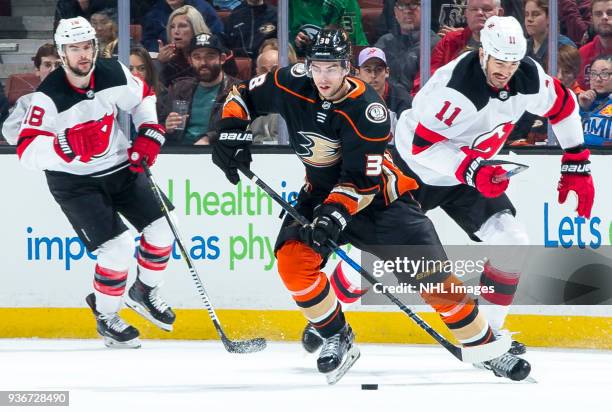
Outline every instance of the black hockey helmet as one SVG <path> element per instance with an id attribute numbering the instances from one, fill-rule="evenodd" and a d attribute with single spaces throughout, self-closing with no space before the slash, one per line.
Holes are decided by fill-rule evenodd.
<path id="1" fill-rule="evenodd" d="M 352 56 L 351 49 L 351 44 L 347 33 L 341 29 L 322 29 L 315 37 L 306 56 L 306 67 L 308 76 L 311 77 L 311 73 L 310 66 L 313 61 L 335 61 L 340 62 L 343 68 L 349 70 L 350 68 L 350 61 Z"/>
<path id="2" fill-rule="evenodd" d="M 311 61 L 349 61 L 351 58 L 351 44 L 347 33 L 341 29 L 322 29 L 315 37 L 307 54 L 307 59 Z"/>

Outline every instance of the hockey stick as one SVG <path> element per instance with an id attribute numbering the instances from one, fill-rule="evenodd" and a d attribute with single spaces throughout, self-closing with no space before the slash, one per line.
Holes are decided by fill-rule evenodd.
<path id="1" fill-rule="evenodd" d="M 502 175 L 498 175 L 493 177 L 493 183 L 498 183 L 503 181 L 508 180 L 512 177 L 527 170 L 530 167 L 527 165 L 518 163 L 504 160 L 499 160 L 496 159 L 492 160 L 486 160 L 482 162 L 482 165 L 492 166 L 499 165 L 508 165 L 517 166 L 512 169 L 507 171 Z"/>
<path id="2" fill-rule="evenodd" d="M 509 335 L 505 334 L 499 339 L 490 343 L 472 347 L 460 347 L 453 344 L 437 332 L 411 309 L 402 302 L 385 288 L 381 288 L 383 294 L 406 314 L 419 326 L 454 356 L 461 361 L 471 363 L 477 363 L 493 359 L 507 352 L 511 345 L 511 339 Z M 288 213 L 301 225 L 306 225 L 311 223 L 276 192 L 249 169 L 244 167 L 239 167 L 240 171 L 270 196 Z M 336 254 L 357 271 L 372 285 L 381 284 L 378 280 L 366 270 L 353 260 L 334 242 L 330 241 L 329 246 L 331 246 Z"/>
<path id="3" fill-rule="evenodd" d="M 263 338 L 257 338 L 239 341 L 232 341 L 226 335 L 217 316 L 202 282 L 189 255 L 186 250 L 182 238 L 170 216 L 169 210 L 159 187 L 156 183 L 147 164 L 143 160 L 142 165 L 160 207 L 172 231 L 180 250 L 181 254 L 189 269 L 189 272 L 195 284 L 196 288 L 220 338 L 227 351 L 231 353 L 249 353 L 261 351 L 266 348 L 266 340 Z"/>

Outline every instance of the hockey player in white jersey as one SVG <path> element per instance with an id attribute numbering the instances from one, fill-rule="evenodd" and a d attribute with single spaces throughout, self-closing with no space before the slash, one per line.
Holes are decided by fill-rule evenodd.
<path id="1" fill-rule="evenodd" d="M 524 258 L 521 246 L 528 245 L 528 237 L 525 230 L 515 217 L 516 210 L 505 193 L 509 180 L 496 181 L 494 177 L 505 173 L 503 167 L 483 164 L 499 152 L 524 110 L 548 118 L 564 152 L 561 161 L 561 178 L 558 184 L 559 202 L 564 203 L 570 190 L 578 196 L 577 214 L 589 219 L 594 199 L 594 187 L 590 173 L 589 150 L 583 146 L 584 141 L 576 98 L 558 80 L 547 75 L 539 64 L 525 56 L 526 43 L 521 26 L 513 17 L 492 16 L 488 19 L 481 33 L 482 46 L 479 50 L 466 52 L 437 71 L 415 97 L 412 108 L 401 115 L 396 128 L 394 160 L 405 174 L 416 179 L 420 187 L 412 193 L 425 211 L 440 207 L 474 240 L 490 245 L 520 246 L 516 248 L 504 248 L 503 255 L 490 258 L 480 279 L 481 285 L 492 286 L 496 293 L 482 293 L 479 303 L 495 332 L 501 329 L 517 288 Z M 368 290 L 362 290 L 359 274 L 341 262 L 330 277 L 340 300 L 348 303 L 356 300 Z M 304 331 L 302 341 L 306 351 L 316 350 L 322 342 L 309 324 Z M 510 353 L 521 354 L 527 350 L 522 343 L 514 341 Z"/>
<path id="2" fill-rule="evenodd" d="M 171 330 L 176 316 L 159 295 L 159 286 L 171 252 L 173 236 L 155 199 L 154 194 L 143 172 L 142 160 L 153 166 L 164 140 L 165 129 L 158 124 L 153 90 L 143 81 L 133 76 L 125 66 L 112 59 L 97 59 L 98 49 L 95 30 L 83 17 L 60 20 L 54 39 L 63 65 L 47 77 L 32 96 L 28 111 L 22 122 L 17 143 L 17 154 L 24 167 L 45 171 L 50 191 L 89 252 L 97 251 L 92 292 L 86 299 L 96 318 L 98 331 L 108 347 L 140 347 L 138 330 L 121 319 L 118 314 L 126 287 L 129 266 L 134 253 L 135 242 L 120 214 L 142 233 L 137 253 L 138 276 L 128 293 L 126 304 L 165 330 Z M 138 131 L 133 143 L 120 131 L 116 117 L 120 109 L 130 113 Z"/>
<path id="3" fill-rule="evenodd" d="M 440 206 L 473 240 L 492 245 L 528 245 L 528 236 L 515 217 L 516 211 L 505 192 L 510 181 L 495 178 L 507 172 L 500 166 L 486 165 L 501 149 L 517 121 L 525 111 L 547 118 L 564 152 L 561 161 L 561 176 L 558 186 L 559 202 L 564 203 L 570 190 L 578 196 L 577 214 L 589 219 L 594 199 L 594 186 L 590 173 L 589 150 L 585 148 L 582 128 L 575 96 L 556 79 L 547 75 L 539 64 L 525 55 L 526 43 L 520 24 L 512 17 L 493 16 L 487 20 L 481 34 L 482 45 L 478 51 L 467 52 L 438 70 L 414 99 L 412 110 L 404 112 L 398 123 L 396 135 L 396 150 L 407 165 L 405 172 L 416 179 L 421 187 L 414 194 L 426 211 Z M 494 329 L 501 329 L 518 285 L 522 261 L 519 248 L 510 248 L 520 255 L 490 258 L 480 279 L 482 285 L 493 286 L 496 293 L 484 293 L 481 307 Z M 526 348 L 516 341 L 513 346 L 514 353 L 522 353 Z"/>

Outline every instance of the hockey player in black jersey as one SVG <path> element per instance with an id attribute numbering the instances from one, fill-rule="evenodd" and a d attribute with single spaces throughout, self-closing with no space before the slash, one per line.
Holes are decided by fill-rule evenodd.
<path id="1" fill-rule="evenodd" d="M 486 292 L 481 295 L 481 308 L 496 333 L 501 329 L 518 286 L 525 247 L 529 242 L 526 232 L 515 216 L 515 209 L 505 192 L 509 184 L 508 180 L 497 181 L 494 176 L 506 173 L 501 166 L 487 165 L 485 161 L 493 158 L 503 146 L 517 121 L 525 110 L 548 118 L 564 152 L 561 162 L 561 178 L 558 185 L 559 203 L 565 202 L 569 191 L 575 191 L 578 199 L 576 211 L 579 216 L 590 218 L 595 193 L 589 165 L 589 150 L 585 148 L 576 98 L 558 80 L 547 75 L 539 64 L 525 56 L 526 43 L 521 26 L 513 17 L 493 17 L 488 20 L 481 33 L 481 50 L 467 52 L 438 70 L 414 98 L 412 110 L 404 112 L 398 122 L 395 138 L 397 153 L 395 159 L 401 170 L 418 181 L 419 188 L 412 192 L 425 211 L 440 207 L 474 240 L 493 245 L 505 246 L 502 252 L 490 255 L 480 280 L 482 286 L 492 286 L 496 293 Z M 360 287 L 359 277 L 350 266 L 340 263 L 332 275 L 332 284 L 342 286 L 343 291 Z M 302 340 L 306 350 L 312 350 L 322 343 L 309 325 Z M 522 354 L 527 350 L 522 343 L 513 340 L 511 354 Z M 342 301 L 358 299 L 339 291 Z"/>
<path id="2" fill-rule="evenodd" d="M 21 126 L 17 143 L 17 153 L 20 161 L 25 167 L 45 172 L 50 191 L 80 238 L 90 252 L 97 252 L 93 283 L 94 292 L 85 298 L 96 318 L 98 331 L 108 347 L 140 347 L 139 332 L 120 318 L 118 314 L 126 287 L 129 266 L 134 254 L 135 241 L 120 215 L 127 219 L 141 234 L 137 256 L 138 276 L 128 293 L 128 305 L 165 330 L 171 330 L 175 315 L 159 294 L 159 286 L 171 252 L 173 236 L 156 201 L 155 196 L 143 172 L 142 161 L 152 166 L 165 139 L 163 127 L 158 124 L 155 106 L 155 94 L 145 82 L 132 76 L 127 68 L 115 60 L 97 59 L 98 49 L 95 30 L 83 17 L 60 20 L 54 39 L 63 65 L 47 77 L 32 96 L 31 102 Z M 133 144 L 120 130 L 116 117 L 120 109 L 130 113 L 138 132 Z"/>
<path id="3" fill-rule="evenodd" d="M 306 183 L 299 194 L 296 209 L 313 223 L 302 227 L 290 216 L 285 218 L 275 245 L 279 274 L 286 288 L 307 319 L 324 339 L 317 363 L 320 372 L 332 375 L 356 360 L 359 355 L 351 328 L 346 321 L 341 307 L 327 277 L 321 270 L 331 252 L 328 239 L 343 244 L 348 242 L 383 259 L 392 260 L 400 256 L 388 245 L 420 245 L 429 260 L 445 260 L 446 256 L 433 226 L 408 192 L 416 188 L 414 180 L 403 175 L 395 166 L 386 150 L 390 135 L 388 112 L 383 102 L 375 90 L 360 80 L 349 76 L 350 43 L 342 30 L 323 30 L 317 36 L 304 64 L 297 64 L 252 79 L 229 95 L 223 109 L 219 139 L 213 146 L 213 162 L 222 169 L 229 180 L 236 185 L 239 180 L 238 167 L 248 167 L 251 161 L 250 148 L 252 136 L 246 128 L 255 117 L 278 112 L 287 123 L 291 146 L 306 168 Z M 465 294 L 423 293 L 423 297 L 438 313 L 461 344 L 475 346 L 496 340 L 486 320 L 479 312 L 476 302 Z M 423 278 L 428 282 L 443 283 L 447 289 L 462 282 L 450 273 L 432 272 Z M 529 363 L 516 357 L 510 365 L 514 378 L 523 379 L 529 372 Z"/>

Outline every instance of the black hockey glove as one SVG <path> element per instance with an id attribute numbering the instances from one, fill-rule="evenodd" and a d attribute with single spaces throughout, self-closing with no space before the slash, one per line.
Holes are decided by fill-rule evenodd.
<path id="1" fill-rule="evenodd" d="M 251 132 L 245 130 L 250 122 L 236 118 L 224 118 L 219 121 L 219 139 L 213 144 L 212 157 L 213 163 L 219 167 L 223 171 L 230 182 L 235 185 L 241 180 L 237 170 L 239 165 L 248 168 L 252 160 L 250 151 L 250 147 L 253 142 L 253 136 Z"/>
<path id="2" fill-rule="evenodd" d="M 300 227 L 300 236 L 303 242 L 307 244 L 325 259 L 330 255 L 333 250 L 328 244 L 329 239 L 336 243 L 343 229 L 344 230 L 350 218 L 350 213 L 340 204 L 335 203 L 333 204 L 324 204 L 317 206 L 314 210 L 314 214 L 313 223 Z"/>

